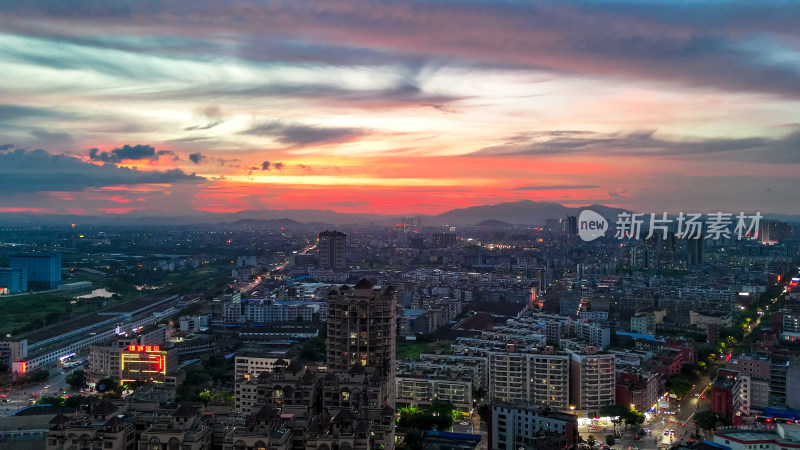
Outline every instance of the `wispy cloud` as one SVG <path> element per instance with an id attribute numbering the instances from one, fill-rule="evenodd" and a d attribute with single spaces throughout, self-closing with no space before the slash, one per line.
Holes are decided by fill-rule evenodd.
<path id="1" fill-rule="evenodd" d="M 356 140 L 369 134 L 367 130 L 355 128 L 345 128 L 323 127 L 295 124 L 284 124 L 280 122 L 270 122 L 256 125 L 244 132 L 244 134 L 259 136 L 267 136 L 275 138 L 278 142 L 289 145 L 296 146 L 302 146 L 334 144 Z"/>
<path id="2" fill-rule="evenodd" d="M 543 140 L 538 139 L 518 140 L 511 138 L 508 143 L 483 148 L 472 155 L 508 156 L 513 155 L 553 155 L 592 154 L 598 156 L 620 155 L 689 158 L 704 158 L 723 153 L 727 159 L 743 160 L 751 160 L 800 163 L 800 154 L 792 150 L 800 144 L 800 131 L 796 131 L 779 138 L 754 137 L 750 138 L 698 138 L 672 139 L 656 137 L 654 129 L 624 134 L 620 133 L 610 134 L 594 133 L 587 137 L 560 136 Z"/>

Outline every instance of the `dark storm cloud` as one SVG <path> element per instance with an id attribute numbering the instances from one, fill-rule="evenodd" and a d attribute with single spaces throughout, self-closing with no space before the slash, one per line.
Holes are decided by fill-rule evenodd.
<path id="1" fill-rule="evenodd" d="M 89 156 L 91 160 L 114 163 L 118 163 L 125 160 L 156 160 L 163 156 L 170 156 L 174 161 L 179 159 L 173 151 L 169 150 L 157 150 L 149 145 L 124 145 L 123 147 L 114 149 L 109 152 L 100 150 L 96 148 L 90 149 Z"/>
<path id="2" fill-rule="evenodd" d="M 198 164 L 207 158 L 199 152 L 198 153 L 194 153 L 189 155 L 188 157 L 192 163 Z"/>
<path id="3" fill-rule="evenodd" d="M 513 137 L 508 141 L 512 143 L 484 148 L 470 155 L 563 155 L 576 154 L 648 156 L 686 158 L 699 157 L 711 157 L 717 154 L 724 155 L 726 160 L 800 163 L 800 129 L 777 139 L 763 137 L 674 140 L 656 137 L 653 130 L 623 134 L 609 134 L 593 133 L 585 137 L 561 136 L 550 139 L 525 142 L 518 141 Z"/>
<path id="4" fill-rule="evenodd" d="M 340 143 L 353 141 L 369 134 L 367 130 L 356 128 L 343 128 L 319 127 L 291 124 L 284 124 L 280 122 L 271 122 L 269 123 L 259 124 L 244 132 L 244 134 L 274 137 L 277 141 L 287 145 L 298 146 L 323 145 Z"/>
<path id="5" fill-rule="evenodd" d="M 173 2 L 105 2 L 0 2 L 0 25 L 13 32 L 38 36 L 43 28 L 72 38 L 81 24 L 92 25 L 93 34 L 113 34 L 114 27 L 124 26 L 146 37 L 170 35 L 175 39 L 219 40 L 218 36 L 240 35 L 242 44 L 237 49 L 237 58 L 256 61 L 280 61 L 337 65 L 393 64 L 410 67 L 441 62 L 450 65 L 535 69 L 595 76 L 604 76 L 661 81 L 714 89 L 779 93 L 800 96 L 800 81 L 793 58 L 771 58 L 768 53 L 798 39 L 800 3 L 781 2 L 773 8 L 754 2 L 688 4 L 684 2 L 626 2 L 600 3 L 586 0 L 569 2 L 460 1 L 444 2 L 391 2 L 339 0 L 258 4 L 247 1 L 218 2 L 181 0 Z M 35 59 L 34 63 L 63 68 L 90 67 L 102 72 L 144 78 L 164 75 L 154 67 L 140 67 L 87 56 L 47 53 L 29 54 L 6 48 L 12 57 Z M 229 54 L 229 45 L 215 45 L 186 42 L 165 44 L 164 53 L 177 46 L 188 54 L 192 49 Z M 158 52 L 158 45 L 150 41 L 144 46 Z"/>
<path id="6" fill-rule="evenodd" d="M 112 163 L 101 165 L 86 162 L 76 157 L 65 155 L 55 155 L 43 150 L 26 151 L 21 149 L 0 154 L 0 192 L 11 193 L 26 193 L 46 191 L 78 191 L 93 187 L 162 183 L 200 182 L 206 180 L 194 174 L 188 174 L 179 169 L 163 171 L 140 171 L 136 169 L 118 167 Z"/>

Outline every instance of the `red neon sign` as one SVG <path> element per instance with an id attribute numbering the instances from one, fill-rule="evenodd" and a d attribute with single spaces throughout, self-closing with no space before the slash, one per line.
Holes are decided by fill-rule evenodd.
<path id="1" fill-rule="evenodd" d="M 27 362 L 22 362 L 21 367 L 21 371 L 22 373 L 26 373 L 27 371 Z"/>
<path id="2" fill-rule="evenodd" d="M 160 352 L 160 346 L 156 345 L 150 346 L 152 345 L 129 345 L 127 349 L 131 352 L 144 352 L 148 353 L 153 352 Z"/>

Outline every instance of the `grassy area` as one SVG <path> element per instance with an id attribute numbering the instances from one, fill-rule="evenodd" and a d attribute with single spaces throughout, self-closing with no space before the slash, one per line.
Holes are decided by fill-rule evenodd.
<path id="1" fill-rule="evenodd" d="M 398 341 L 396 348 L 396 358 L 401 359 L 410 358 L 415 359 L 419 359 L 421 353 L 432 353 L 437 350 L 441 350 L 444 352 L 450 352 L 452 342 L 428 342 L 404 341 Z"/>
<path id="2" fill-rule="evenodd" d="M 117 277 L 111 277 L 104 280 L 91 279 L 94 289 L 105 287 L 110 291 L 118 294 L 118 298 L 94 299 L 73 299 L 74 293 L 46 292 L 4 297 L 0 297 L 0 308 L 4 320 L 0 321 L 0 335 L 4 336 L 7 332 L 14 335 L 67 321 L 74 317 L 137 298 L 155 293 L 157 291 L 140 291 L 135 288 L 135 281 L 122 280 Z M 220 286 L 225 286 L 230 278 L 230 267 L 226 265 L 217 265 L 213 266 L 205 266 L 195 269 L 165 274 L 163 284 L 167 286 L 162 292 L 167 293 L 187 293 L 195 291 L 202 291 Z"/>
<path id="3" fill-rule="evenodd" d="M 5 297 L 0 297 L 0 307 L 3 312 L 3 321 L 0 321 L 0 333 L 4 334 L 9 333 L 16 334 L 23 331 L 28 331 L 70 319 L 71 316 L 88 312 L 92 307 L 91 302 L 81 301 L 72 304 L 73 298 L 66 294 L 46 293 L 38 293 Z"/>

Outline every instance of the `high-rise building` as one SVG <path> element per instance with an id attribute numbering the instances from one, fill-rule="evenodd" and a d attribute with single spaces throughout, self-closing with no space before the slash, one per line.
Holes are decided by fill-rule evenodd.
<path id="1" fill-rule="evenodd" d="M 328 434 L 309 438 L 306 448 L 321 448 L 320 443 L 332 441 L 327 446 L 335 448 L 332 437 L 336 439 L 352 432 L 354 426 L 364 430 L 364 436 L 374 435 L 375 448 L 394 449 L 394 424 L 396 396 L 395 365 L 395 328 L 396 294 L 393 287 L 382 288 L 376 287 L 365 278 L 353 287 L 343 286 L 328 292 L 327 371 L 322 384 L 322 411 L 332 417 L 331 422 L 350 425 L 335 428 Z M 355 423 L 356 416 L 365 420 L 362 424 Z"/>
<path id="2" fill-rule="evenodd" d="M 587 416 L 594 417 L 598 416 L 601 407 L 615 403 L 616 383 L 615 358 L 614 354 L 598 354 L 594 347 L 588 347 L 582 351 L 572 353 L 571 389 L 571 404 L 579 411 L 587 412 Z"/>
<path id="3" fill-rule="evenodd" d="M 760 222 L 760 226 L 758 238 L 759 241 L 770 244 L 779 242 L 781 243 L 791 237 L 792 233 L 791 227 L 787 222 L 772 221 L 766 220 Z"/>
<path id="4" fill-rule="evenodd" d="M 28 286 L 43 289 L 56 289 L 61 283 L 61 253 L 56 253 L 52 254 L 42 253 L 40 254 L 25 254 L 13 255 L 9 257 L 9 262 L 12 269 L 24 268 L 26 270 Z"/>
<path id="5" fill-rule="evenodd" d="M 568 235 L 576 236 L 578 233 L 577 216 L 567 216 L 566 221 L 566 228 Z"/>
<path id="6" fill-rule="evenodd" d="M 339 270 L 343 270 L 347 268 L 346 253 L 346 234 L 338 231 L 326 231 L 321 232 L 318 236 L 318 257 L 320 267 L 328 269 Z"/>
<path id="7" fill-rule="evenodd" d="M 27 292 L 27 270 L 24 268 L 0 268 L 0 293 L 14 294 L 23 292 Z"/>
<path id="8" fill-rule="evenodd" d="M 328 298 L 327 364 L 330 371 L 346 371 L 358 364 L 368 370 L 386 376 L 394 387 L 395 357 L 395 319 L 396 299 L 394 287 L 376 288 L 367 279 L 363 279 L 352 288 L 345 286 L 329 291 Z"/>
<path id="9" fill-rule="evenodd" d="M 690 266 L 695 266 L 702 265 L 704 260 L 704 242 L 702 238 L 696 239 L 686 239 L 687 249 L 687 264 Z"/>
<path id="10" fill-rule="evenodd" d="M 457 238 L 456 234 L 452 233 L 434 233 L 432 236 L 431 246 L 434 248 L 446 248 L 457 245 Z"/>

